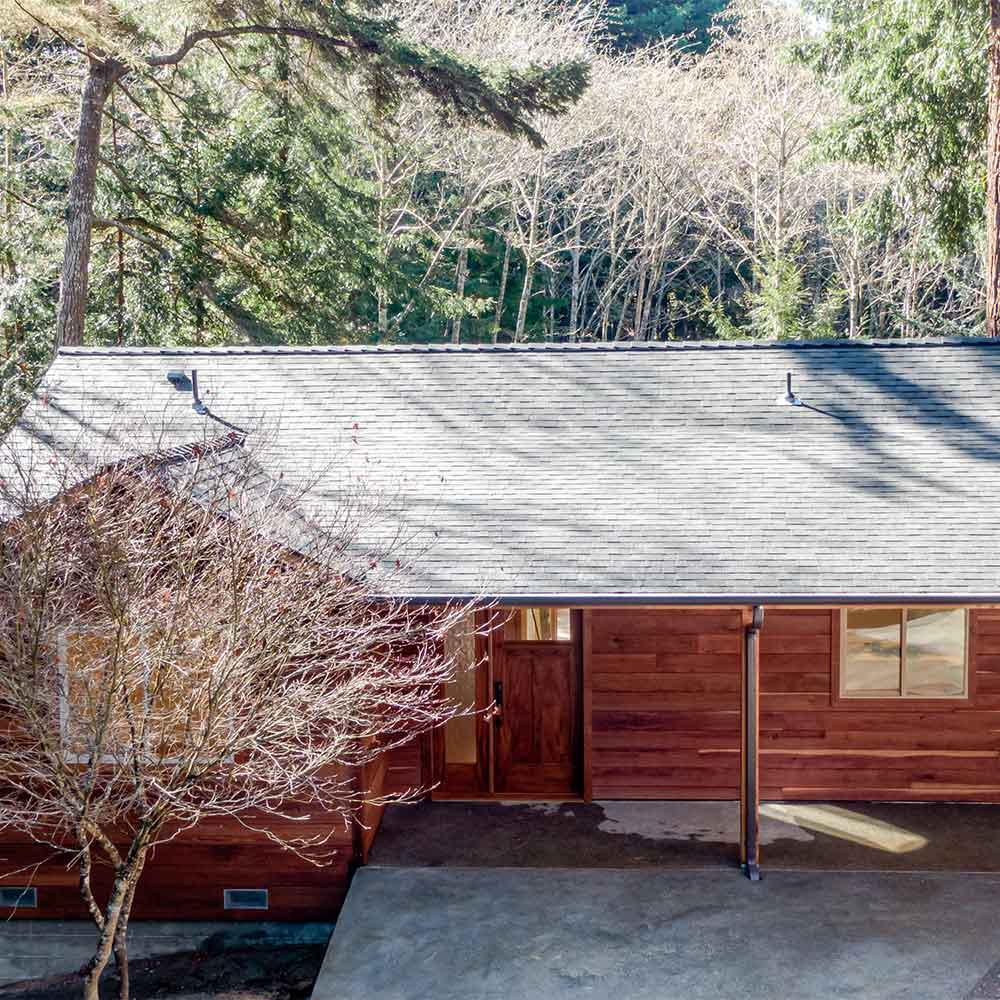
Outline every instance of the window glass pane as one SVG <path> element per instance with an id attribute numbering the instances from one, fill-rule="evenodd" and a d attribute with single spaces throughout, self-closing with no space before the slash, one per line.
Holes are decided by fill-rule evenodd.
<path id="1" fill-rule="evenodd" d="M 966 613 L 964 609 L 910 608 L 907 612 L 907 633 L 904 695 L 911 697 L 963 697 L 966 692 Z"/>
<path id="2" fill-rule="evenodd" d="M 515 615 L 516 624 L 513 630 L 508 630 L 506 634 L 508 638 L 513 638 L 529 641 L 567 641 L 572 639 L 570 610 L 566 608 L 537 607 L 520 609 Z"/>
<path id="3" fill-rule="evenodd" d="M 902 610 L 898 608 L 876 609 L 850 609 L 846 611 L 845 644 L 843 660 L 842 694 L 864 697 L 890 697 L 899 696 L 901 680 L 901 656 Z"/>
<path id="4" fill-rule="evenodd" d="M 446 686 L 446 695 L 468 710 L 475 709 L 476 677 L 476 662 L 475 623 L 470 615 L 445 637 L 445 654 L 456 659 L 458 673 L 454 681 Z M 472 715 L 464 715 L 449 720 L 445 726 L 445 758 L 447 763 L 466 764 L 475 764 L 477 760 L 476 730 L 477 718 Z"/>
<path id="5" fill-rule="evenodd" d="M 95 630 L 65 632 L 63 671 L 63 733 L 67 749 L 70 753 L 84 755 L 92 752 L 94 741 L 99 738 L 105 751 L 116 755 L 129 752 L 133 745 L 133 731 L 131 723 L 143 717 L 145 704 L 145 669 L 131 646 L 116 652 L 114 637 Z"/>
<path id="6" fill-rule="evenodd" d="M 570 608 L 563 608 L 557 610 L 557 632 L 556 639 L 569 641 L 572 637 Z"/>

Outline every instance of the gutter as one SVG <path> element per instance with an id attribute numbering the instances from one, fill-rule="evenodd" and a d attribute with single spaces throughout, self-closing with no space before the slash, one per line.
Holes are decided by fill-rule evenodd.
<path id="1" fill-rule="evenodd" d="M 544 594 L 521 593 L 513 594 L 491 594 L 486 590 L 476 593 L 380 594 L 379 599 L 409 604 L 430 605 L 483 601 L 500 606 L 567 607 L 666 606 L 748 606 L 915 605 L 1000 605 L 1000 593 L 913 593 L 879 594 L 855 593 L 793 594 L 782 593 L 728 594 L 615 593 L 609 594 L 580 593 Z"/>

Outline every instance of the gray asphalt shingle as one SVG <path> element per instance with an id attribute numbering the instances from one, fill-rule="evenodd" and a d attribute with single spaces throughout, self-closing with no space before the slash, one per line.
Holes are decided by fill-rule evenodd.
<path id="1" fill-rule="evenodd" d="M 192 411 L 190 397 L 166 382 L 167 370 L 197 368 L 202 396 L 215 415 L 268 441 L 268 461 L 292 480 L 311 480 L 316 514 L 330 513 L 357 481 L 383 494 L 390 517 L 370 526 L 374 543 L 401 524 L 413 563 L 398 584 L 407 593 L 702 595 L 997 594 L 1000 590 L 1000 555 L 995 526 L 1000 494 L 1000 344 L 978 340 L 864 343 L 695 344 L 373 348 L 67 349 L 60 352 L 18 432 L 67 444 L 82 436 L 113 454 L 216 436 L 227 428 Z M 805 407 L 780 405 L 787 369 Z"/>

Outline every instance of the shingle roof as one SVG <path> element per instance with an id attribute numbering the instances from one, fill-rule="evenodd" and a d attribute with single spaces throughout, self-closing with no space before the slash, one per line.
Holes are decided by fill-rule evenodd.
<path id="1" fill-rule="evenodd" d="M 316 510 L 331 509 L 356 475 L 390 497 L 393 514 L 418 547 L 399 588 L 412 594 L 579 595 L 693 595 L 720 599 L 748 595 L 994 595 L 1000 593 L 1000 552 L 995 528 L 1000 502 L 1000 343 L 971 341 L 814 342 L 371 348 L 63 349 L 21 423 L 21 432 L 67 441 L 81 432 L 113 449 L 134 447 L 138 439 L 180 444 L 221 432 L 218 424 L 192 411 L 190 394 L 176 392 L 166 380 L 167 370 L 197 368 L 202 396 L 218 417 L 270 439 L 270 460 L 291 478 L 314 475 Z M 805 407 L 779 405 L 788 369 Z"/>
<path id="2" fill-rule="evenodd" d="M 127 463 L 138 474 L 177 493 L 185 499 L 227 517 L 239 518 L 272 541 L 285 548 L 315 558 L 331 557 L 339 551 L 339 540 L 329 535 L 298 506 L 297 498 L 275 474 L 262 467 L 254 453 L 244 445 L 244 435 L 232 431 L 214 438 L 139 457 Z"/>

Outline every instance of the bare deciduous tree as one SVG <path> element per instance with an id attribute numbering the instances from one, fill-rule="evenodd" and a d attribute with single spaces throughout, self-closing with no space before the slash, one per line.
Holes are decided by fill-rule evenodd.
<path id="1" fill-rule="evenodd" d="M 0 690 L 4 735 L 0 745 L 0 828 L 12 829 L 69 857 L 97 934 L 94 955 L 82 971 L 84 997 L 97 1000 L 99 977 L 114 954 L 121 972 L 121 998 L 129 997 L 125 930 L 144 866 L 156 847 L 209 818 L 229 818 L 318 865 L 331 860 L 330 838 L 369 794 L 358 785 L 357 769 L 398 743 L 465 710 L 444 698 L 444 687 L 459 669 L 442 642 L 465 618 L 469 608 L 417 609 L 377 596 L 386 584 L 371 569 L 381 556 L 359 544 L 357 525 L 365 503 L 347 498 L 336 524 L 317 525 L 288 487 L 268 475 L 236 434 L 216 440 L 102 466 L 32 450 L 33 463 L 12 449 L 0 465 Z M 105 893 L 91 879 L 96 864 L 110 865 L 114 879 Z M 309 810 L 318 811 L 328 829 L 315 834 L 316 822 L 296 832 Z"/>

